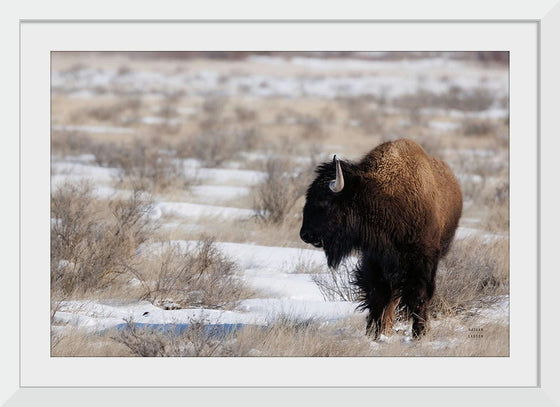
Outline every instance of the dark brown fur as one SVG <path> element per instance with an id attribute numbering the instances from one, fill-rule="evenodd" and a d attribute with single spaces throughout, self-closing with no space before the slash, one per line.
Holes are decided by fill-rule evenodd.
<path id="1" fill-rule="evenodd" d="M 335 267 L 354 250 L 361 252 L 361 259 L 355 273 L 355 281 L 362 293 L 362 307 L 369 310 L 367 332 L 377 338 L 380 333 L 390 333 L 395 309 L 400 301 L 407 307 L 413 319 L 413 333 L 416 337 L 425 333 L 428 317 L 428 307 L 435 290 L 435 278 L 438 262 L 447 252 L 456 230 L 462 210 L 462 197 L 459 185 L 450 168 L 441 160 L 428 156 L 416 142 L 406 138 L 382 144 L 371 151 L 359 163 L 341 162 L 345 185 L 341 192 L 335 193 L 329 189 L 329 182 L 335 178 L 335 162 L 321 164 L 317 170 L 317 177 L 308 189 L 301 232 L 302 240 L 324 249 L 330 267 Z"/>

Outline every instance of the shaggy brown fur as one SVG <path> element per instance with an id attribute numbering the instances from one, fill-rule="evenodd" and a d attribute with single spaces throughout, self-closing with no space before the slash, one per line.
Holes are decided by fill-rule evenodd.
<path id="1" fill-rule="evenodd" d="M 328 185 L 336 176 L 336 162 L 321 164 L 317 170 L 317 177 L 308 189 L 303 222 L 300 236 L 305 242 L 324 248 L 329 266 L 335 267 L 354 250 L 361 251 L 361 260 L 355 273 L 356 283 L 362 291 L 362 307 L 369 309 L 367 332 L 377 338 L 381 332 L 390 333 L 395 309 L 401 300 L 413 316 L 413 336 L 419 336 L 425 332 L 428 316 L 427 308 L 435 290 L 435 276 L 439 259 L 447 253 L 462 213 L 462 197 L 459 185 L 450 168 L 441 160 L 428 156 L 416 142 L 406 138 L 382 144 L 370 152 L 358 163 L 340 161 L 345 187 L 339 192 L 333 192 Z"/>

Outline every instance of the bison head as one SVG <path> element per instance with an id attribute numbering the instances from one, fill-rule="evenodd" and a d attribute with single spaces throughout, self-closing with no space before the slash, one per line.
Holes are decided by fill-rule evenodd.
<path id="1" fill-rule="evenodd" d="M 354 177 L 349 175 L 350 165 L 339 160 L 334 156 L 332 163 L 324 163 L 317 168 L 317 176 L 307 190 L 306 201 L 303 212 L 303 222 L 300 232 L 300 236 L 303 241 L 316 247 L 324 249 L 329 267 L 337 267 L 340 263 L 353 249 L 355 239 L 352 224 L 353 203 Z"/>

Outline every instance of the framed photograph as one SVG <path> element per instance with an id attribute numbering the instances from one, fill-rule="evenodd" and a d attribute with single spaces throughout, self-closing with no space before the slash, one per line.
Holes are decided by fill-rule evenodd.
<path id="1" fill-rule="evenodd" d="M 11 399 L 15 406 L 34 397 L 31 390 L 57 388 L 73 399 L 73 389 L 92 393 L 91 401 L 102 402 L 106 389 L 144 401 L 191 394 L 204 400 L 204 387 L 227 400 L 241 387 L 258 394 L 277 394 L 289 403 L 291 387 L 314 394 L 317 387 L 331 400 L 376 397 L 391 401 L 398 387 L 399 397 L 412 401 L 428 388 L 437 404 L 449 403 L 460 394 L 473 402 L 481 397 L 513 400 L 557 400 L 543 353 L 555 334 L 545 324 L 546 295 L 553 285 L 541 262 L 541 159 L 545 157 L 546 68 L 559 65 L 548 52 L 560 14 L 558 6 L 532 12 L 535 17 L 491 20 L 484 16 L 435 20 L 424 15 L 412 19 L 340 20 L 172 20 L 20 20 L 20 330 L 19 387 Z"/>

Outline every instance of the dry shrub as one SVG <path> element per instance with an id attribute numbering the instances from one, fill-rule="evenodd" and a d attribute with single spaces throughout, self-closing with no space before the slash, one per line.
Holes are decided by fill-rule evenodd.
<path id="1" fill-rule="evenodd" d="M 255 121 L 258 117 L 258 113 L 256 110 L 248 108 L 241 106 L 236 106 L 234 110 L 236 119 L 239 122 L 251 122 Z"/>
<path id="2" fill-rule="evenodd" d="M 455 241 L 446 257 L 440 262 L 436 282 L 436 292 L 431 306 L 433 314 L 453 315 L 472 308 L 476 302 L 482 299 L 490 302 L 498 296 L 509 294 L 509 240 L 501 238 L 479 238 L 460 239 Z"/>
<path id="3" fill-rule="evenodd" d="M 315 274 L 323 272 L 323 266 L 315 261 L 303 255 L 300 255 L 293 271 L 293 273 L 300 274 Z"/>
<path id="4" fill-rule="evenodd" d="M 164 150 L 161 141 L 155 137 L 148 141 L 140 140 L 131 145 L 120 144 L 98 143 L 92 151 L 96 158 L 96 162 L 102 166 L 114 167 L 120 170 L 119 179 L 121 183 L 129 184 L 132 188 L 154 192 L 163 192 L 174 188 L 181 189 L 187 188 L 194 183 L 194 178 L 187 175 L 180 160 L 175 157 L 173 151 Z"/>
<path id="5" fill-rule="evenodd" d="M 414 93 L 404 95 L 397 98 L 393 101 L 394 105 L 401 108 L 409 109 L 439 108 L 442 109 L 451 109 L 463 111 L 483 111 L 489 109 L 494 102 L 495 97 L 490 90 L 482 87 L 471 89 L 466 89 L 456 86 L 451 86 L 447 92 L 438 93 L 430 91 L 421 87 Z"/>
<path id="6" fill-rule="evenodd" d="M 252 293 L 236 275 L 239 269 L 237 264 L 226 257 L 217 247 L 213 239 L 204 237 L 194 245 L 188 246 L 186 250 L 182 249 L 179 244 L 170 242 L 163 242 L 158 253 L 149 257 L 137 268 L 130 267 L 129 271 L 141 282 L 144 292 L 141 299 L 145 299 L 156 305 L 166 309 L 173 309 L 193 307 L 220 308 L 234 308 L 240 300 L 249 297 Z"/>
<path id="7" fill-rule="evenodd" d="M 344 320 L 339 323 L 327 324 L 311 320 L 301 320 L 289 315 L 282 315 L 264 327 L 247 327 L 239 331 L 229 346 L 231 354 L 236 356 L 289 357 L 333 357 L 370 356 L 370 341 L 363 333 L 355 329 L 347 329 L 348 322 Z"/>
<path id="8" fill-rule="evenodd" d="M 358 125 L 366 135 L 378 135 L 383 133 L 385 128 L 385 116 L 380 107 L 384 107 L 386 103 L 386 99 L 384 95 L 377 96 L 369 95 L 367 96 L 363 96 L 347 98 L 339 98 L 339 100 L 347 110 L 348 112 L 349 119 Z"/>
<path id="9" fill-rule="evenodd" d="M 253 208 L 256 212 L 258 218 L 266 223 L 279 225 L 283 223 L 298 199 L 303 196 L 310 182 L 313 171 L 309 168 L 299 168 L 287 159 L 281 158 L 277 158 L 266 161 L 266 176 L 263 182 L 256 187 Z"/>
<path id="10" fill-rule="evenodd" d="M 113 200 L 109 202 L 111 216 L 107 220 L 96 207 L 91 186 L 87 184 L 74 185 L 67 183 L 56 190 L 51 196 L 51 292 L 54 297 L 66 297 L 106 288 L 119 276 L 126 271 L 126 267 L 134 261 L 137 247 L 148 240 L 153 228 L 146 214 L 150 211 L 153 202 L 136 190 L 128 200 Z"/>
<path id="11" fill-rule="evenodd" d="M 85 135 L 77 133 L 64 133 L 53 136 L 52 149 L 58 152 L 71 155 L 86 154 L 94 154 L 96 165 L 119 169 L 119 181 L 134 189 L 145 190 L 153 193 L 166 191 L 174 188 L 181 189 L 187 188 L 195 182 L 194 177 L 187 174 L 184 170 L 181 160 L 176 156 L 176 152 L 165 147 L 169 147 L 158 137 L 152 137 L 146 140 L 140 139 L 136 140 L 131 144 L 97 141 Z"/>
<path id="12" fill-rule="evenodd" d="M 166 329 L 135 326 L 133 322 L 128 319 L 126 328 L 120 331 L 113 339 L 129 348 L 133 356 L 169 356 L 173 357 L 212 356 L 226 357 L 231 356 L 239 357 L 256 356 L 298 356 L 315 357 L 338 356 L 359 356 L 368 355 L 370 348 L 369 341 L 365 336 L 354 331 L 350 334 L 339 324 L 328 326 L 309 320 L 302 320 L 284 315 L 271 322 L 266 326 L 246 326 L 226 332 L 218 325 L 209 325 L 203 317 L 190 320 L 187 326 L 181 333 L 177 333 L 174 325 L 168 325 Z"/>
<path id="13" fill-rule="evenodd" d="M 496 131 L 496 126 L 494 122 L 490 120 L 471 119 L 467 119 L 462 122 L 461 127 L 461 132 L 466 136 L 493 136 Z"/>
<path id="14" fill-rule="evenodd" d="M 358 288 L 354 283 L 355 277 L 354 273 L 355 267 L 348 263 L 342 263 L 337 270 L 329 268 L 327 273 L 313 274 L 312 279 L 319 289 L 323 297 L 327 301 L 347 301 L 351 302 L 358 301 L 361 296 Z"/>
<path id="15" fill-rule="evenodd" d="M 199 131 L 192 137 L 177 146 L 178 156 L 199 159 L 209 166 L 219 166 L 224 162 L 233 158 L 240 152 L 249 151 L 255 149 L 260 138 L 252 124 L 257 115 L 254 111 L 238 106 L 230 108 L 228 99 L 224 97 L 209 97 L 203 101 L 202 114 L 198 123 Z"/>
<path id="16" fill-rule="evenodd" d="M 131 356 L 131 352 L 122 344 L 115 341 L 108 335 L 104 333 L 93 333 L 85 329 L 79 329 L 67 327 L 55 327 L 60 329 L 55 329 L 51 330 L 51 357 L 114 357 Z"/>
<path id="17" fill-rule="evenodd" d="M 258 135 L 252 127 L 251 129 L 233 130 L 220 129 L 198 133 L 191 139 L 179 146 L 180 156 L 196 158 L 201 160 L 208 166 L 214 167 L 223 164 L 224 162 L 233 158 L 240 152 L 250 151 L 256 148 L 258 141 Z"/>
<path id="18" fill-rule="evenodd" d="M 217 325 L 211 326 L 203 316 L 197 319 L 191 318 L 186 328 L 180 333 L 176 332 L 176 326 L 169 325 L 165 328 L 138 327 L 131 318 L 125 320 L 126 325 L 118 334 L 111 336 L 113 340 L 127 347 L 133 356 L 152 357 L 195 357 L 230 356 L 226 344 L 226 336 L 219 329 Z"/>
<path id="19" fill-rule="evenodd" d="M 123 172 L 121 178 L 124 181 L 128 181 L 136 188 L 150 191 L 159 192 L 168 190 L 174 188 L 183 189 L 192 184 L 192 179 L 186 176 L 183 170 L 182 163 L 169 154 L 161 151 L 157 148 L 151 147 L 143 143 L 136 144 L 127 155 L 122 157 L 121 168 Z"/>
<path id="20" fill-rule="evenodd" d="M 131 115 L 136 121 L 139 117 L 139 112 L 142 106 L 142 100 L 139 98 L 128 97 L 108 105 L 103 105 L 86 109 L 85 111 L 77 113 L 79 114 L 102 122 L 120 123 L 125 114 Z"/>
<path id="21" fill-rule="evenodd" d="M 509 199 L 505 198 L 507 199 L 497 201 L 490 204 L 482 220 L 482 224 L 487 230 L 492 231 L 509 231 Z"/>
<path id="22" fill-rule="evenodd" d="M 84 134 L 79 132 L 58 131 L 54 131 L 51 140 L 51 148 L 53 153 L 64 155 L 95 154 L 98 147 L 99 143 L 94 142 L 91 138 Z"/>

